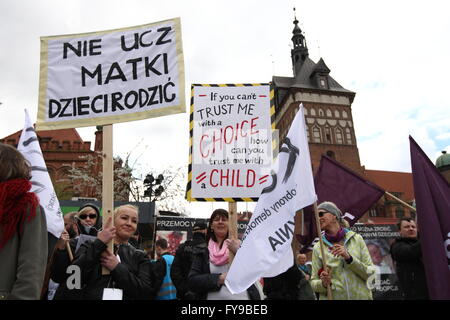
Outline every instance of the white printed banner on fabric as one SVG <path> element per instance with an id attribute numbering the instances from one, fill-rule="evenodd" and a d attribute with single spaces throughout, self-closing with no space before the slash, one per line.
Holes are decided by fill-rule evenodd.
<path id="1" fill-rule="evenodd" d="M 45 211 L 48 232 L 52 233 L 55 237 L 59 238 L 64 228 L 64 222 L 63 217 L 57 197 L 45 163 L 36 133 L 27 111 L 25 108 L 25 124 L 18 145 L 18 149 L 28 161 L 31 166 L 31 181 L 32 186 L 31 191 L 35 193 L 39 199 L 41 208 Z"/>
<path id="2" fill-rule="evenodd" d="M 143 119 L 177 113 L 185 112 L 184 62 L 181 40 L 181 31 L 180 18 L 128 28 L 81 34 L 41 37 L 41 57 L 38 120 L 37 118 L 36 130 L 47 130 L 102 125 Z"/>
<path id="3" fill-rule="evenodd" d="M 294 234 L 294 218 L 297 211 L 317 201 L 314 185 L 303 110 L 302 104 L 295 117 L 288 134 L 282 145 L 278 158 L 272 173 L 272 178 L 270 182 L 263 190 L 251 219 L 244 234 L 243 242 L 234 259 L 226 278 L 225 283 L 231 293 L 236 294 L 245 290 L 262 277 L 273 277 L 285 271 L 293 265 L 294 261 L 291 245 Z"/>

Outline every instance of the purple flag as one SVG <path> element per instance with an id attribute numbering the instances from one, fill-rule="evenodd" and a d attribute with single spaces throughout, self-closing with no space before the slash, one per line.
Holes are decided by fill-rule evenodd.
<path id="1" fill-rule="evenodd" d="M 322 155 L 320 165 L 314 179 L 315 188 L 319 204 L 324 201 L 330 201 L 335 203 L 342 212 L 344 218 L 348 221 L 351 227 L 366 212 L 384 195 L 385 191 L 380 187 L 358 175 L 358 174 L 327 156 Z M 308 251 L 309 247 L 317 236 L 313 207 L 304 208 L 304 235 L 298 238 L 299 242 L 304 245 L 302 252 Z"/>
<path id="2" fill-rule="evenodd" d="M 422 252 L 428 287 L 429 294 L 431 299 L 450 299 L 450 188 L 449 184 L 410 135 L 410 146 L 412 170 L 418 222 L 420 230 Z"/>

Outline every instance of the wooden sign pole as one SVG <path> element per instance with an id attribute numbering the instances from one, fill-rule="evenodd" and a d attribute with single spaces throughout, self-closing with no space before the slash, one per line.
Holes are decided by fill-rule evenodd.
<path id="1" fill-rule="evenodd" d="M 114 205 L 113 192 L 113 124 L 103 126 L 103 147 L 102 156 L 103 170 L 102 193 L 102 223 L 103 228 L 108 227 L 106 224 L 110 216 L 112 219 L 112 224 L 114 224 L 114 220 L 113 209 Z M 108 249 L 113 253 L 114 251 L 114 240 L 108 243 Z M 105 268 L 102 269 L 102 274 L 109 274 L 109 271 Z"/>
<path id="2" fill-rule="evenodd" d="M 229 202 L 229 217 L 228 221 L 229 225 L 229 238 L 232 239 L 238 239 L 237 224 L 237 202 Z M 230 251 L 229 256 L 229 264 L 231 265 L 232 262 L 234 258 L 234 254 Z"/>

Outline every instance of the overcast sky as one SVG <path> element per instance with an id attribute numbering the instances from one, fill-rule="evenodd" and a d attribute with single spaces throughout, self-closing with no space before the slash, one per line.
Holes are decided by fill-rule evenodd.
<path id="1" fill-rule="evenodd" d="M 181 19 L 186 78 L 186 100 L 190 101 L 190 84 L 195 83 L 258 83 L 271 81 L 273 75 L 293 76 L 290 55 L 294 6 L 308 45 L 310 58 L 316 62 L 322 57 L 331 71 L 330 75 L 346 89 L 357 92 L 352 108 L 358 146 L 362 165 L 369 169 L 407 172 L 411 170 L 408 136 L 412 135 L 434 163 L 442 150 L 450 151 L 450 97 L 448 88 L 450 71 L 450 6 L 448 1 L 323 1 L 241 0 L 214 1 L 92 0 L 80 1 L 38 0 L 1 0 L 0 8 L 0 138 L 23 128 L 25 106 L 34 122 L 37 116 L 40 52 L 40 36 L 47 36 L 91 32 L 140 25 L 177 17 Z M 188 104 L 187 113 L 114 125 L 114 154 L 123 156 L 139 145 L 132 153 L 140 156 L 138 170 L 144 174 L 152 168 L 161 170 L 168 165 L 179 166 L 188 164 Z M 191 205 L 192 216 L 208 216 L 213 204 Z M 94 143 L 94 127 L 78 129 L 82 139 Z M 246 204 L 240 204 L 238 210 L 246 209 Z"/>

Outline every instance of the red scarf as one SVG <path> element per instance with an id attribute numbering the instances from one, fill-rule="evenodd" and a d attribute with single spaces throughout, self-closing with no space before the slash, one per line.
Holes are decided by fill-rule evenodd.
<path id="1" fill-rule="evenodd" d="M 23 226 L 25 221 L 31 221 L 36 215 L 36 209 L 39 204 L 39 200 L 34 193 L 28 192 L 31 188 L 31 182 L 25 179 L 14 179 L 0 183 L 0 249 L 10 240 L 17 231 L 21 234 L 23 231 Z"/>

